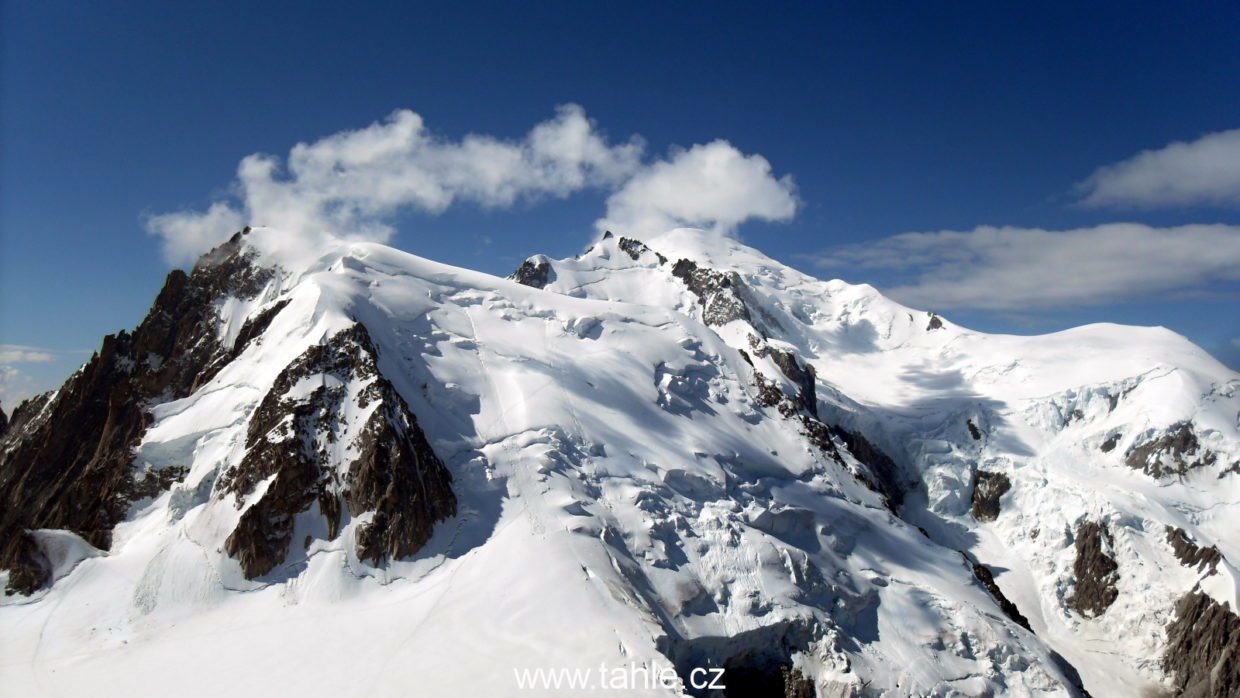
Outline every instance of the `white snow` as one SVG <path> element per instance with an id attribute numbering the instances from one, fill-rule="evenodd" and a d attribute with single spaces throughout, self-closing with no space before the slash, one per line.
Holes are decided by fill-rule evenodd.
<path id="1" fill-rule="evenodd" d="M 1240 477 L 1218 472 L 1239 458 L 1240 377 L 1179 336 L 1163 329 L 1096 325 L 1039 337 L 984 335 L 950 323 L 929 331 L 929 314 L 895 304 L 870 287 L 813 279 L 729 238 L 683 228 L 644 241 L 653 251 L 633 259 L 608 238 L 575 259 L 553 261 L 554 281 L 543 291 L 366 243 L 338 243 L 307 266 L 285 269 L 255 301 L 224 303 L 222 337 L 233 339 L 246 318 L 279 299 L 291 300 L 258 341 L 192 396 L 159 406 L 136 456 L 149 467 L 189 466 L 187 478 L 119 526 L 107 555 L 67 543 L 72 533 L 39 532 L 45 551 L 60 545 L 54 586 L 32 598 L 6 597 L 0 610 L 0 685 L 10 695 L 217 695 L 222 690 L 285 695 L 513 695 L 515 668 L 667 665 L 666 636 L 697 641 L 814 619 L 824 632 L 794 660 L 826 690 L 863 684 L 898 695 L 1067 695 L 1053 650 L 1077 667 L 1093 696 L 1127 695 L 1159 685 L 1162 633 L 1176 600 L 1202 579 L 1178 563 L 1164 537 L 1164 524 L 1184 528 L 1200 545 L 1217 545 L 1227 560 L 1201 587 L 1236 608 Z M 356 558 L 353 519 L 333 541 L 302 514 L 286 566 L 259 580 L 245 580 L 222 546 L 242 511 L 213 490 L 216 478 L 242 459 L 248 419 L 289 361 L 354 322 L 364 323 L 379 348 L 380 369 L 402 395 L 453 475 L 459 510 L 416 557 L 375 568 Z M 698 301 L 670 271 L 679 258 L 741 274 L 773 346 L 791 350 L 814 367 L 823 420 L 860 431 L 924 482 L 897 519 L 877 495 L 807 442 L 795 423 L 756 401 L 755 369 L 792 394 L 795 388 L 772 362 L 749 351 L 758 329 L 738 320 L 720 328 L 703 325 Z M 1098 619 L 1084 620 L 1066 608 L 1074 559 L 1070 532 L 1084 519 L 1107 522 L 1120 570 L 1119 600 Z M 1220 464 L 1179 479 L 1157 481 L 1121 462 L 1137 437 L 1191 419 Z M 1013 482 L 997 521 L 979 525 L 968 512 L 975 469 L 1003 471 Z M 1002 590 L 1030 620 L 1034 634 L 1009 621 L 974 578 L 958 549 L 991 567 Z M 258 229 L 247 239 L 269 259 L 279 259 L 276 231 Z M 1098 447 L 1113 432 L 1123 436 L 1110 454 Z M 966 419 L 981 427 L 980 442 L 969 436 Z M 344 429 L 364 423 L 364 414 L 350 414 Z"/>

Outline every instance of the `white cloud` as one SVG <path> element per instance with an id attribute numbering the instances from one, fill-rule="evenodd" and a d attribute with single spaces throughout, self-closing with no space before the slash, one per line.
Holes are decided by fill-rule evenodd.
<path id="1" fill-rule="evenodd" d="M 1065 231 L 1003 227 L 980 227 L 970 231 L 907 233 L 872 242 L 846 246 L 810 258 L 818 267 L 889 270 L 907 279 L 885 290 L 890 296 L 911 305 L 933 309 L 973 309 L 1009 311 L 1074 307 L 1115 302 L 1166 294 L 1199 291 L 1211 283 L 1240 281 L 1240 227 L 1223 225 L 1190 225 L 1160 229 L 1133 223 L 1118 223 Z"/>
<path id="2" fill-rule="evenodd" d="M 520 141 L 506 141 L 483 135 L 470 135 L 453 142 L 429 134 L 420 115 L 408 110 L 397 110 L 386 121 L 295 146 L 288 155 L 286 173 L 279 158 L 258 153 L 244 158 L 238 167 L 234 201 L 214 201 L 206 212 L 185 211 L 151 216 L 147 222 L 148 231 L 163 238 L 165 258 L 172 264 L 186 264 L 245 224 L 266 225 L 300 236 L 329 235 L 386 241 L 394 232 L 386 220 L 405 207 L 438 214 L 459 200 L 487 207 L 508 207 L 521 200 L 565 196 L 587 187 L 615 187 L 639 169 L 644 146 L 638 137 L 617 145 L 610 145 L 579 105 L 560 106 L 555 117 L 537 125 Z"/>
<path id="3" fill-rule="evenodd" d="M 243 215 L 224 202 L 212 203 L 207 211 L 201 214 L 189 211 L 156 215 L 147 220 L 147 230 L 163 238 L 163 251 L 165 259 L 171 264 L 178 265 L 190 263 L 207 250 L 223 241 L 228 233 L 237 231 L 245 225 Z"/>
<path id="4" fill-rule="evenodd" d="M 587 187 L 611 192 L 605 217 L 595 225 L 634 235 L 657 233 L 678 226 L 698 226 L 731 234 L 746 219 L 788 220 L 797 210 L 794 181 L 788 176 L 776 179 L 766 158 L 744 154 L 723 140 L 672 151 L 667 158 L 645 165 L 643 140 L 636 136 L 620 144 L 610 144 L 578 105 L 560 106 L 554 118 L 536 125 L 523 139 L 513 141 L 473 134 L 454 142 L 430 134 L 418 113 L 401 109 L 382 122 L 294 146 L 286 159 L 256 153 L 241 160 L 230 199 L 213 202 L 205 212 L 185 211 L 154 215 L 147 220 L 147 230 L 163 239 L 165 258 L 172 264 L 185 265 L 247 224 L 269 226 L 289 234 L 287 246 L 313 249 L 320 236 L 387 241 L 393 233 L 391 218 L 404 208 L 436 214 L 461 201 L 489 208 L 507 208 L 521 201 L 566 197 Z"/>
<path id="5" fill-rule="evenodd" d="M 0 344 L 0 364 L 9 364 L 23 362 L 49 362 L 55 360 L 56 356 L 53 351 L 24 345 Z"/>
<path id="6" fill-rule="evenodd" d="M 1083 205 L 1091 207 L 1120 206 L 1147 208 L 1206 204 L 1228 206 L 1240 206 L 1240 128 L 1205 135 L 1192 142 L 1174 142 L 1160 149 L 1144 151 L 1129 159 L 1100 168 L 1076 187 Z"/>
<path id="7" fill-rule="evenodd" d="M 774 178 L 769 161 L 757 154 L 746 156 L 726 141 L 717 140 L 707 144 L 673 152 L 668 159 L 657 162 L 637 173 L 608 199 L 606 216 L 595 223 L 599 230 L 609 229 L 638 237 L 659 233 L 675 227 L 701 227 L 731 235 L 742 222 L 753 218 L 776 221 L 790 220 L 795 214 L 798 206 L 795 184 L 790 176 Z"/>

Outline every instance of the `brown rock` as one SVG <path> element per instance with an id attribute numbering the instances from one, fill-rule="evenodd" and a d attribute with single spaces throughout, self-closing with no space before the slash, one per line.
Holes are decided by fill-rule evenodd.
<path id="1" fill-rule="evenodd" d="M 1087 521 L 1078 526 L 1075 538 L 1076 557 L 1074 564 L 1075 589 L 1073 595 L 1067 599 L 1067 606 L 1087 618 L 1097 617 L 1106 611 L 1119 595 L 1116 585 L 1118 578 L 1118 564 L 1104 550 L 1111 545 L 1112 538 L 1105 524 Z"/>
<path id="2" fill-rule="evenodd" d="M 1155 437 L 1135 446 L 1128 452 L 1125 461 L 1132 468 L 1142 470 L 1153 477 L 1160 478 L 1170 475 L 1182 475 L 1191 469 L 1215 464 L 1217 458 L 1214 453 L 1200 446 L 1191 422 L 1184 422 L 1170 428 L 1164 435 Z"/>
<path id="3" fill-rule="evenodd" d="M 1163 669 L 1172 677 L 1177 695 L 1207 698 L 1227 698 L 1240 695 L 1240 618 L 1225 604 L 1220 604 L 1201 591 L 1195 590 L 1181 598 L 1176 607 L 1176 618 L 1167 626 L 1167 646 L 1162 659 Z"/>
<path id="4" fill-rule="evenodd" d="M 0 539 L 10 542 L 0 549 L 0 567 L 11 570 L 9 590 L 28 594 L 47 580 L 32 570 L 43 564 L 34 544 L 25 542 L 24 531 L 40 528 L 68 529 L 102 550 L 110 547 L 112 527 L 123 518 L 132 502 L 155 494 L 183 474 L 184 470 L 134 474 L 132 453 L 150 422 L 146 405 L 187 396 L 225 365 L 233 348 L 222 346 L 217 338 L 215 301 L 226 296 L 250 297 L 259 291 L 275 272 L 256 266 L 238 234 L 199 260 L 190 275 L 177 269 L 170 273 L 143 322 L 132 332 L 106 336 L 98 352 L 57 391 L 28 400 L 18 407 L 7 429 L 0 436 Z"/>
<path id="5" fill-rule="evenodd" d="M 1001 609 L 1007 617 L 1028 630 L 1033 631 L 1026 617 L 1021 614 L 1017 606 L 1004 595 L 995 581 L 989 568 L 979 563 L 972 563 L 971 565 L 974 576 L 998 603 Z"/>
<path id="6" fill-rule="evenodd" d="M 226 553 L 237 558 L 247 579 L 267 575 L 287 557 L 296 518 L 317 502 L 332 538 L 340 532 L 343 500 L 351 517 L 373 512 L 371 520 L 357 530 L 357 556 L 377 565 L 384 557 L 403 557 L 415 553 L 429 538 L 436 522 L 456 514 L 449 472 L 434 453 L 406 404 L 377 368 L 377 349 L 360 323 L 307 350 L 283 370 L 249 422 L 246 454 L 239 465 L 220 477 L 219 492 L 236 494 L 239 507 L 260 482 L 275 476 L 258 501 L 250 504 L 226 542 Z M 350 435 L 357 457 L 352 463 L 335 463 L 322 445 L 346 436 L 341 421 L 348 397 L 345 388 L 326 388 L 327 375 L 342 383 L 367 383 L 357 402 L 360 408 L 379 403 L 358 433 Z M 290 397 L 291 389 L 302 380 L 323 375 L 325 384 L 304 397 Z"/>
<path id="7" fill-rule="evenodd" d="M 1011 489 L 1011 483 L 1008 477 L 1003 473 L 978 470 L 976 474 L 971 500 L 971 512 L 976 521 L 987 522 L 996 520 L 1000 510 L 1001 497 Z"/>
<path id="8" fill-rule="evenodd" d="M 1184 530 L 1166 525 L 1165 532 L 1167 542 L 1172 546 L 1176 556 L 1185 567 L 1195 567 L 1200 571 L 1208 567 L 1211 575 L 1215 572 L 1218 564 L 1222 557 L 1220 552 L 1214 545 L 1204 549 L 1192 542 Z"/>

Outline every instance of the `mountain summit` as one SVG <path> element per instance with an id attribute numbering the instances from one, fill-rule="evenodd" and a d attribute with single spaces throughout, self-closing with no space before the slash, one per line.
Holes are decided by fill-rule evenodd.
<path id="1" fill-rule="evenodd" d="M 113 336 L 61 388 L 18 405 L 0 432 L 0 562 L 6 592 L 0 612 L 0 684 L 15 695 L 69 693 L 218 695 L 223 680 L 251 695 L 507 695 L 519 692 L 519 672 L 543 668 L 670 667 L 687 680 L 695 668 L 723 668 L 727 695 L 1138 695 L 1145 691 L 1221 697 L 1240 693 L 1240 537 L 1240 376 L 1167 329 L 1095 325 L 1037 337 L 985 335 L 889 300 L 870 287 L 811 278 L 727 237 L 684 228 L 643 240 L 608 234 L 575 259 L 529 258 L 507 280 L 426 260 L 378 244 L 338 241 L 293 251 L 275 229 L 245 229 L 185 272 L 173 271 L 139 327 Z M 676 690 L 649 685 L 633 694 L 674 695 Z"/>

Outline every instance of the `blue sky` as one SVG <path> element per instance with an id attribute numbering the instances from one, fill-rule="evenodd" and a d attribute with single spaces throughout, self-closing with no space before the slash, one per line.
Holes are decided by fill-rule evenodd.
<path id="1" fill-rule="evenodd" d="M 539 183 L 511 198 L 462 191 L 442 210 L 413 199 L 377 216 L 396 231 L 391 244 L 427 257 L 502 275 L 530 254 L 571 255 L 589 243 L 601 218 L 615 219 L 619 198 L 650 208 L 638 185 L 657 175 L 692 177 L 693 148 L 724 139 L 717 151 L 736 172 L 738 212 L 662 212 L 681 222 L 725 227 L 771 255 L 817 275 L 868 283 L 978 329 L 1032 334 L 1097 320 L 1166 326 L 1183 333 L 1232 366 L 1240 368 L 1240 178 L 1237 174 L 1240 120 L 1240 4 L 1142 4 L 864 3 L 734 5 L 725 3 L 524 3 L 343 6 L 338 3 L 5 3 L 0 25 L 0 403 L 56 385 L 108 334 L 141 320 L 170 265 L 165 239 L 150 233 L 152 217 L 226 203 L 245 216 L 247 202 L 233 190 L 241 158 L 263 152 L 284 160 L 294 145 L 384 122 L 397 109 L 411 110 L 441 146 L 478 133 L 501 145 L 526 144 L 532 127 L 556 120 L 559 105 L 578 104 L 611 159 L 588 165 L 584 184 Z M 636 136 L 642 149 L 632 162 L 615 155 Z"/>

